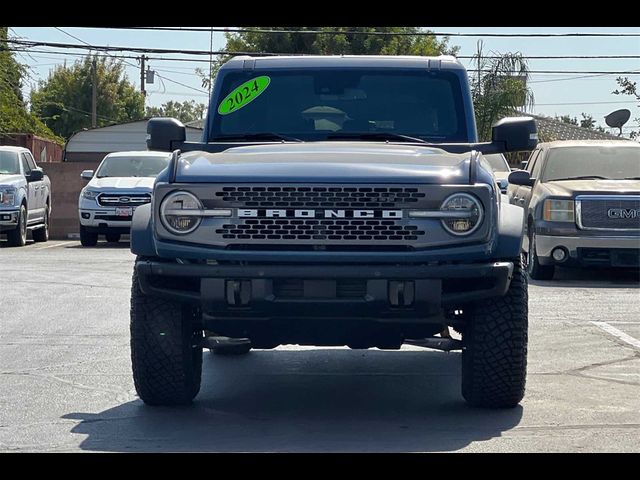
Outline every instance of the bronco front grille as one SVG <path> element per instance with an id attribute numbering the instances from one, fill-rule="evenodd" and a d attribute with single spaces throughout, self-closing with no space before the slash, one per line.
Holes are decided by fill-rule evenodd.
<path id="1" fill-rule="evenodd" d="M 225 239 L 254 240 L 344 240 L 385 241 L 418 240 L 419 236 L 426 235 L 424 231 L 413 225 L 398 225 L 395 220 L 360 220 L 346 219 L 342 220 L 274 219 L 247 219 L 242 222 L 225 224 L 215 232 Z"/>
<path id="2" fill-rule="evenodd" d="M 346 187 L 338 186 L 334 187 L 274 186 L 224 186 L 221 191 L 216 192 L 216 196 L 232 206 L 257 207 L 290 207 L 297 208 L 316 207 L 339 208 L 386 208 L 412 204 L 417 202 L 426 195 L 417 188 L 407 187 Z"/>
<path id="3" fill-rule="evenodd" d="M 576 198 L 578 226 L 585 230 L 640 230 L 640 195 L 583 195 Z"/>

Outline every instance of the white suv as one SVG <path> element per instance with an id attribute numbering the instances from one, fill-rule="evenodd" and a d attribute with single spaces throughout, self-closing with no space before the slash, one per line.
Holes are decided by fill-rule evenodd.
<path id="1" fill-rule="evenodd" d="M 96 246 L 99 235 L 105 235 L 108 242 L 119 242 L 121 234 L 129 234 L 133 213 L 136 207 L 150 202 L 155 177 L 167 167 L 170 155 L 165 152 L 142 151 L 120 152 L 107 154 L 96 171 L 86 170 L 81 173 L 82 178 L 90 181 L 80 194 L 79 203 L 80 237 L 82 246 Z"/>

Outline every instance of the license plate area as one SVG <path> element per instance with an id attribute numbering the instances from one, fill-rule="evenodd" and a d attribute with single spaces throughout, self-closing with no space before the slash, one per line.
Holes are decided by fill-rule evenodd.
<path id="1" fill-rule="evenodd" d="M 133 214 L 133 207 L 116 207 L 115 211 L 115 215 L 119 217 L 131 217 Z"/>

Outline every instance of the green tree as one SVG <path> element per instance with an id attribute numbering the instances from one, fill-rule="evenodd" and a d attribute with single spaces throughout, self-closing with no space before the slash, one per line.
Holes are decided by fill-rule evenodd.
<path id="1" fill-rule="evenodd" d="M 583 112 L 581 115 L 583 120 L 578 121 L 577 117 L 570 117 L 569 115 L 555 116 L 555 119 L 567 124 L 578 126 L 591 130 L 606 133 L 606 130 L 602 127 L 596 125 L 596 122 L 592 115 Z"/>
<path id="2" fill-rule="evenodd" d="M 283 31 L 278 33 L 250 32 L 226 33 L 226 42 L 225 51 L 255 53 L 338 55 L 342 54 L 361 55 L 418 55 L 427 56 L 445 54 L 457 54 L 459 47 L 449 45 L 449 38 L 445 37 L 440 40 L 430 35 L 407 35 L 405 34 L 427 33 L 416 27 L 247 27 L 247 29 L 276 30 Z M 212 77 L 214 78 L 221 64 L 228 60 L 233 55 L 219 55 L 214 63 Z M 203 79 L 203 87 L 208 87 L 210 80 L 208 70 L 196 69 L 197 74 Z M 302 33 L 310 31 L 329 32 L 345 32 L 336 34 L 320 33 Z M 372 35 L 374 33 L 401 34 L 399 35 Z M 301 33 L 288 33 L 282 30 L 294 30 Z"/>
<path id="3" fill-rule="evenodd" d="M 52 131 L 48 128 L 37 118 L 27 110 L 21 91 L 23 78 L 26 74 L 26 69 L 16 61 L 12 52 L 7 48 L 8 27 L 0 27 L 0 133 L 32 133 L 62 143 L 62 139 L 55 136 Z"/>
<path id="4" fill-rule="evenodd" d="M 160 107 L 146 107 L 146 117 L 171 117 L 176 118 L 182 122 L 185 123 L 204 118 L 204 113 L 207 107 L 204 103 L 196 103 L 194 99 L 189 101 L 182 102 L 170 101 L 165 103 Z"/>
<path id="5" fill-rule="evenodd" d="M 613 91 L 612 93 L 618 95 L 628 95 L 634 97 L 639 103 L 638 108 L 640 108 L 640 93 L 638 92 L 637 83 L 632 81 L 627 77 L 618 77 L 616 80 L 618 84 L 619 88 Z M 632 139 L 640 138 L 640 131 L 630 131 L 629 137 Z M 633 121 L 640 125 L 640 117 L 636 117 Z"/>
<path id="6" fill-rule="evenodd" d="M 491 52 L 490 57 L 485 57 L 482 52 L 482 43 L 480 42 L 477 54 L 473 56 L 477 67 L 477 72 L 471 79 L 471 86 L 475 112 L 477 128 L 480 141 L 487 141 L 491 139 L 491 127 L 496 121 L 514 114 L 520 110 L 525 110 L 533 104 L 533 93 L 528 87 L 529 71 L 526 59 L 521 53 L 503 53 Z"/>
<path id="7" fill-rule="evenodd" d="M 573 117 L 573 118 L 568 115 L 563 115 L 559 117 L 557 116 L 556 115 L 555 119 L 567 124 L 578 126 L 578 121 L 576 117 Z"/>
<path id="8" fill-rule="evenodd" d="M 32 111 L 41 118 L 52 131 L 65 138 L 69 138 L 73 133 L 92 126 L 92 62 L 96 60 L 97 116 L 97 127 L 113 124 L 144 119 L 144 97 L 127 78 L 122 62 L 115 59 L 104 57 L 100 59 L 87 56 L 69 67 L 57 66 L 45 81 L 40 81 L 38 87 L 31 94 Z"/>

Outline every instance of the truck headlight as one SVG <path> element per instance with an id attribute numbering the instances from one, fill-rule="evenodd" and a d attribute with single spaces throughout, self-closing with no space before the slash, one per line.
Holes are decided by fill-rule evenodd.
<path id="1" fill-rule="evenodd" d="M 83 191 L 82 189 L 82 197 L 87 199 L 94 200 L 95 200 L 98 195 L 100 192 L 88 189 L 84 189 Z"/>
<path id="2" fill-rule="evenodd" d="M 160 208 L 160 217 L 165 227 L 171 232 L 175 234 L 187 234 L 192 232 L 197 229 L 202 220 L 202 205 L 196 196 L 190 193 L 182 191 L 178 191 L 167 196 L 164 200 Z"/>
<path id="3" fill-rule="evenodd" d="M 0 205 L 13 206 L 15 201 L 16 189 L 11 187 L 0 188 Z"/>
<path id="4" fill-rule="evenodd" d="M 574 209 L 574 200 L 550 199 L 544 200 L 543 209 L 543 219 L 546 221 L 571 222 L 575 222 Z"/>
<path id="5" fill-rule="evenodd" d="M 481 224 L 483 215 L 483 210 L 480 201 L 470 194 L 462 193 L 458 193 L 450 196 L 444 201 L 440 208 L 441 212 L 451 215 L 441 220 L 443 227 L 450 233 L 456 235 L 468 235 L 475 231 Z"/>

